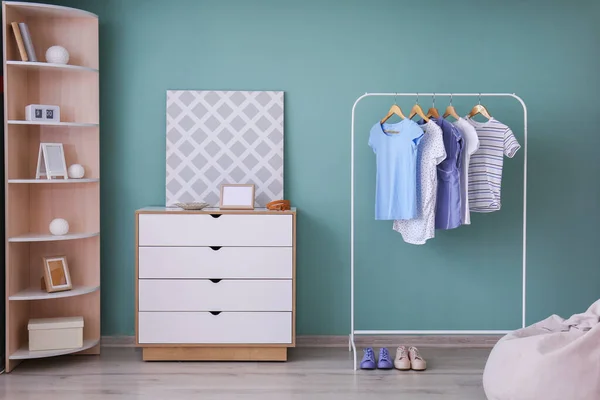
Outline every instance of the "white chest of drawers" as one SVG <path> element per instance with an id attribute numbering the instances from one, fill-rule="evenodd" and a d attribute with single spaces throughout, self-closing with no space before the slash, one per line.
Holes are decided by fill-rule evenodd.
<path id="1" fill-rule="evenodd" d="M 271 211 L 262 209 L 250 211 L 228 211 L 213 209 L 189 211 L 156 207 L 136 211 L 136 344 L 143 349 L 143 360 L 287 360 L 287 348 L 295 346 L 295 241 L 296 211 Z"/>

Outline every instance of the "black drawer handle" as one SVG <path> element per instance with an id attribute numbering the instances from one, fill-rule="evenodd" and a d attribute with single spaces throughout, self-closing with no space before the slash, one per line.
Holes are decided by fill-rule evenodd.
<path id="1" fill-rule="evenodd" d="M 209 280 L 213 283 L 218 283 L 223 279 L 211 279 Z"/>
<path id="2" fill-rule="evenodd" d="M 219 315 L 221 312 L 222 311 L 210 311 L 211 314 L 215 316 Z"/>
<path id="3" fill-rule="evenodd" d="M 211 217 L 215 218 L 219 218 L 222 214 L 208 214 L 212 216 Z"/>
<path id="4" fill-rule="evenodd" d="M 221 246 L 209 246 L 212 250 L 217 251 L 221 249 L 223 247 Z"/>

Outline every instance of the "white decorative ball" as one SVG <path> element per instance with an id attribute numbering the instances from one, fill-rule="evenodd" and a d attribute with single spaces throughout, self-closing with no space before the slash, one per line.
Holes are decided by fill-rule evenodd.
<path id="1" fill-rule="evenodd" d="M 84 168 L 82 165 L 78 164 L 74 164 L 68 167 L 68 174 L 69 178 L 74 179 L 78 179 L 83 178 L 84 174 Z"/>
<path id="2" fill-rule="evenodd" d="M 49 226 L 49 229 L 52 235 L 60 236 L 63 235 L 67 234 L 69 230 L 69 226 L 68 222 L 64 219 L 60 218 L 55 218 L 57 219 L 52 220 Z"/>
<path id="3" fill-rule="evenodd" d="M 63 64 L 67 64 L 69 60 L 69 54 L 67 50 L 63 47 L 59 46 L 51 46 L 46 52 L 45 56 L 48 63 Z"/>

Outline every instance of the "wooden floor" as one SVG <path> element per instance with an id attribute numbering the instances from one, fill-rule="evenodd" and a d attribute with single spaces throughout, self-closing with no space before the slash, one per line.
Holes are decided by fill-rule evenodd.
<path id="1" fill-rule="evenodd" d="M 390 399 L 415 400 L 486 400 L 482 386 L 482 372 L 490 349 L 466 348 L 419 348 L 428 362 L 428 370 L 424 372 L 376 371 L 353 371 L 351 353 L 341 348 L 300 348 L 290 350 L 289 361 L 285 363 L 142 362 L 139 349 L 103 347 L 101 356 L 71 356 L 24 362 L 11 373 L 0 376 L 0 399 L 13 400 L 73 400 L 78 399 L 161 400 L 196 399 L 201 400 L 258 399 L 262 400 L 311 399 L 319 400 Z M 396 349 L 390 349 L 393 357 Z"/>

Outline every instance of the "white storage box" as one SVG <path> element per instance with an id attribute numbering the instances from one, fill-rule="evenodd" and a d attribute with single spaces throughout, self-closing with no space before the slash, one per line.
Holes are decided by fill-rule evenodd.
<path id="1" fill-rule="evenodd" d="M 28 324 L 29 338 L 29 351 L 53 350 L 74 349 L 83 347 L 83 330 L 84 322 L 83 317 L 68 317 L 64 318 L 30 319 Z"/>

